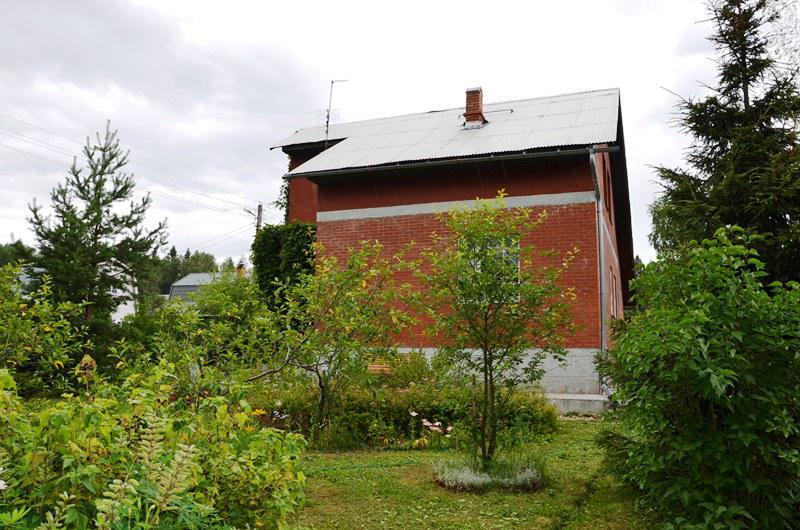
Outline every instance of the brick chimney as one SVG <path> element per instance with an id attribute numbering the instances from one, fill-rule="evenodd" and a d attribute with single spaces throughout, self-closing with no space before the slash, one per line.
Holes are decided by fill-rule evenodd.
<path id="1" fill-rule="evenodd" d="M 483 102 L 482 89 L 479 87 L 467 89 L 466 94 L 465 125 L 466 128 L 477 128 L 482 126 L 486 123 L 488 123 L 483 114 Z"/>

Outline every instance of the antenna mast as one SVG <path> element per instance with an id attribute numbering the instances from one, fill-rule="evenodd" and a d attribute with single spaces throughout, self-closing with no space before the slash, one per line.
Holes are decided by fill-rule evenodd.
<path id="1" fill-rule="evenodd" d="M 333 90 L 335 82 L 336 83 L 348 82 L 344 79 L 339 79 L 337 80 L 331 80 L 330 84 L 329 99 L 329 103 L 327 108 L 325 130 L 325 138 L 324 149 L 327 149 L 328 145 L 329 135 L 329 130 Z"/>

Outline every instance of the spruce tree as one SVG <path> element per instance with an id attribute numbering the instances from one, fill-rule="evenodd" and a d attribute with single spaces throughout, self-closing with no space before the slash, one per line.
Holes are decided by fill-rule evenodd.
<path id="1" fill-rule="evenodd" d="M 38 243 L 38 255 L 35 262 L 41 272 L 50 276 L 55 300 L 85 303 L 84 319 L 95 334 L 96 343 L 106 335 L 113 311 L 122 303 L 133 298 L 136 284 L 149 270 L 156 252 L 165 240 L 165 222 L 158 223 L 154 228 L 144 228 L 145 216 L 151 201 L 149 195 L 137 201 L 133 199 L 135 183 L 132 175 L 123 171 L 128 161 L 128 154 L 120 148 L 117 132 L 107 127 L 104 136 L 97 134 L 95 143 L 88 140 L 82 152 L 86 167 L 80 167 L 74 160 L 65 181 L 51 191 L 51 213 L 47 214 L 35 202 L 30 207 L 30 222 Z"/>
<path id="2" fill-rule="evenodd" d="M 718 53 L 717 85 L 706 98 L 682 100 L 682 128 L 694 138 L 686 160 L 688 168 L 657 168 L 664 191 L 651 208 L 653 223 L 652 243 L 661 254 L 678 251 L 691 240 L 709 239 L 721 225 L 737 225 L 764 237 L 755 245 L 771 274 L 770 280 L 800 279 L 800 149 L 798 142 L 800 107 L 796 67 L 777 62 L 769 54 L 769 31 L 779 14 L 770 9 L 767 0 L 714 0 L 708 4 L 717 30 L 710 38 Z"/>

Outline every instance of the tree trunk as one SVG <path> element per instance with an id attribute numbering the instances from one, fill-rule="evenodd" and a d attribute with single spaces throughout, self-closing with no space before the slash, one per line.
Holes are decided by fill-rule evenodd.
<path id="1" fill-rule="evenodd" d="M 316 421 L 312 433 L 313 442 L 319 443 L 321 441 L 322 435 L 328 424 L 329 417 L 330 399 L 328 393 L 328 384 L 320 377 L 318 377 L 317 382 L 318 382 L 319 396 Z"/>
<path id="2" fill-rule="evenodd" d="M 488 406 L 488 434 L 486 466 L 488 467 L 495 453 L 497 436 L 497 412 L 495 407 L 496 401 L 496 392 L 493 375 L 493 373 L 490 369 L 488 380 L 489 385 L 488 392 L 489 399 Z"/>
<path id="3" fill-rule="evenodd" d="M 481 467 L 482 471 L 486 471 L 488 467 L 490 459 L 488 443 L 488 434 L 487 430 L 489 426 L 490 403 L 489 388 L 489 373 L 490 371 L 488 363 L 487 354 L 484 350 L 483 385 L 483 391 L 484 397 L 481 418 Z"/>

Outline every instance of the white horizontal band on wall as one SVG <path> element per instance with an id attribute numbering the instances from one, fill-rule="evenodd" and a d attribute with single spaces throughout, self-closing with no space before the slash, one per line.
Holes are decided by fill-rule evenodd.
<path id="1" fill-rule="evenodd" d="M 383 207 L 327 211 L 317 212 L 316 218 L 318 222 L 353 220 L 375 218 L 444 213 L 458 207 L 473 207 L 479 202 L 473 199 L 466 201 L 452 201 L 403 205 Z M 596 194 L 592 191 L 584 191 L 582 192 L 571 192 L 522 196 L 506 197 L 505 202 L 506 208 L 545 206 L 555 206 L 573 204 L 594 203 Z"/>

